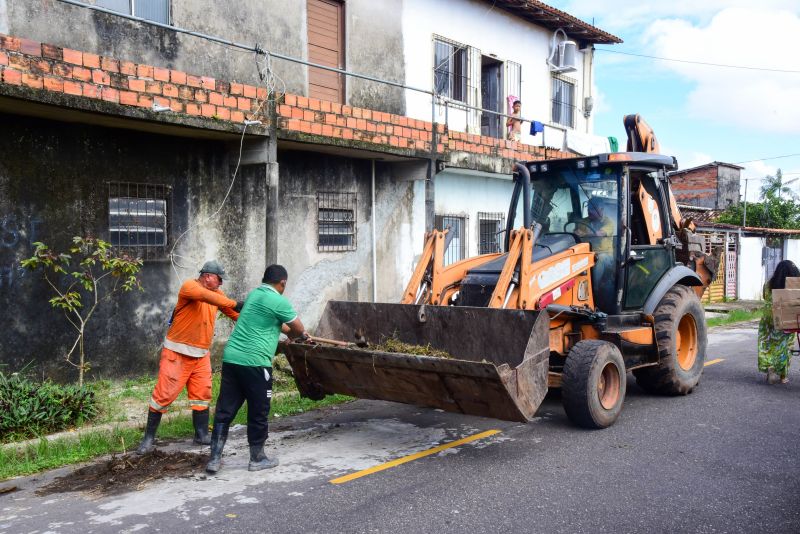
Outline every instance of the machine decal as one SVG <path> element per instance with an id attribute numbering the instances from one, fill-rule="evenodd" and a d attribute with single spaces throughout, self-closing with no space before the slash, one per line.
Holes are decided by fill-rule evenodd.
<path id="1" fill-rule="evenodd" d="M 537 280 L 540 290 L 570 275 L 570 265 L 571 263 L 569 257 L 544 270 L 533 280 Z"/>

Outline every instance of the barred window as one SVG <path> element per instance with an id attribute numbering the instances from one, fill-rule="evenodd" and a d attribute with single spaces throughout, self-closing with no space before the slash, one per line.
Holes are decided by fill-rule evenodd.
<path id="1" fill-rule="evenodd" d="M 440 39 L 434 39 L 434 89 L 436 94 L 462 102 L 466 102 L 468 73 L 467 66 L 467 46 L 461 45 Z"/>
<path id="2" fill-rule="evenodd" d="M 170 0 L 96 0 L 95 5 L 127 15 L 131 15 L 148 20 L 164 24 L 170 24 Z"/>
<path id="3" fill-rule="evenodd" d="M 443 230 L 450 229 L 445 241 L 449 243 L 444 253 L 444 265 L 449 265 L 466 258 L 467 244 L 467 224 L 468 218 L 464 216 L 450 215 L 435 215 L 435 228 Z"/>
<path id="4" fill-rule="evenodd" d="M 505 229 L 505 213 L 494 213 L 478 212 L 479 232 L 479 254 L 497 253 L 502 251 L 501 240 L 501 234 Z"/>
<path id="5" fill-rule="evenodd" d="M 125 250 L 132 255 L 148 260 L 162 259 L 166 257 L 171 219 L 170 206 L 171 188 L 165 185 L 112 182 L 109 184 L 108 207 L 108 224 L 109 240 L 113 247 Z"/>
<path id="6" fill-rule="evenodd" d="M 552 81 L 552 122 L 570 128 L 574 128 L 575 124 L 575 80 L 562 76 L 553 76 Z"/>
<path id="7" fill-rule="evenodd" d="M 343 251 L 356 250 L 356 221 L 357 195 L 353 192 L 317 192 L 318 216 L 318 251 Z"/>

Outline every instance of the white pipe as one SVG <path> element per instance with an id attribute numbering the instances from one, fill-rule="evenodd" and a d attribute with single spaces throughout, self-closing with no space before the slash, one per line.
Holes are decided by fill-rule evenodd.
<path id="1" fill-rule="evenodd" d="M 377 302 L 377 258 L 376 235 L 376 211 L 375 207 L 376 203 L 375 167 L 375 162 L 374 158 L 371 162 L 371 209 L 372 231 L 371 237 L 372 245 L 372 284 L 373 302 Z"/>

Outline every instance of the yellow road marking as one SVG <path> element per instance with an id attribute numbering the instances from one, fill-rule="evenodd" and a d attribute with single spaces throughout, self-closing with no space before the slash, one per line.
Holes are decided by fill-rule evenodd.
<path id="1" fill-rule="evenodd" d="M 381 471 L 421 458 L 432 455 L 447 449 L 455 447 L 493 435 L 502 432 L 499 430 L 489 430 L 478 434 L 470 436 L 426 450 L 400 458 L 359 471 L 328 481 L 334 484 L 341 484 L 371 474 Z"/>
<path id="2" fill-rule="evenodd" d="M 725 360 L 721 358 L 719 358 L 705 362 L 704 366 L 707 366 L 719 363 Z"/>

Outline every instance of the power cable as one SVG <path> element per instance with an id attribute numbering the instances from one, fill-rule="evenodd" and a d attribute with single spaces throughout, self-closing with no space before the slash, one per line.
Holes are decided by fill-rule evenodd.
<path id="1" fill-rule="evenodd" d="M 783 73 L 800 74 L 800 70 L 788 69 L 781 69 L 724 64 L 691 60 L 671 58 L 641 54 L 603 48 L 595 48 L 595 50 L 611 53 L 644 58 L 653 59 L 664 61 L 692 64 L 724 68 Z"/>
<path id="2" fill-rule="evenodd" d="M 739 164 L 750 163 L 754 162 L 763 161 L 793 157 L 800 156 L 800 153 L 795 153 L 793 154 L 784 155 L 778 156 L 768 157 L 753 159 L 745 161 L 736 162 L 733 164 Z"/>

